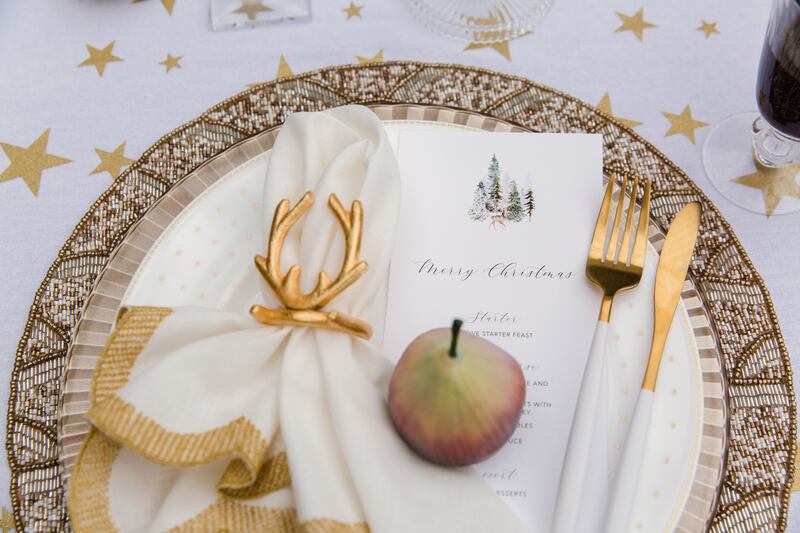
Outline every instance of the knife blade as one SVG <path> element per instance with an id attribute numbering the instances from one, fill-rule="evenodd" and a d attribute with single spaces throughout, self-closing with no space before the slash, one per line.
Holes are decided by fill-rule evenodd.
<path id="1" fill-rule="evenodd" d="M 688 204 L 677 214 L 670 227 L 660 255 L 656 276 L 654 298 L 655 317 L 652 343 L 647 366 L 642 385 L 645 390 L 654 391 L 661 360 L 666 340 L 687 274 L 701 221 L 701 207 L 697 201 Z"/>

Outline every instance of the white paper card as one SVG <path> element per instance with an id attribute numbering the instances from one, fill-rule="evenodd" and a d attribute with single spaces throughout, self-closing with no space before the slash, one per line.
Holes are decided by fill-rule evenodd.
<path id="1" fill-rule="evenodd" d="M 402 207 L 390 278 L 384 353 L 397 360 L 413 338 L 429 329 L 449 326 L 454 317 L 465 319 L 465 329 L 496 343 L 518 359 L 527 378 L 526 403 L 516 431 L 499 453 L 475 467 L 534 531 L 549 531 L 573 411 L 599 307 L 600 294 L 584 277 L 586 256 L 602 194 L 602 143 L 600 135 L 402 131 L 398 140 L 398 157 L 402 178 Z"/>

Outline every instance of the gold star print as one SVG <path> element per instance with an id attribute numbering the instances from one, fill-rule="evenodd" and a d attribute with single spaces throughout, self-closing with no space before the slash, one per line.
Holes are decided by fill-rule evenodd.
<path id="1" fill-rule="evenodd" d="M 168 53 L 166 59 L 158 63 L 166 67 L 166 73 L 169 73 L 171 69 L 178 68 L 178 69 L 182 68 L 179 62 L 182 58 L 182 56 L 173 56 Z"/>
<path id="2" fill-rule="evenodd" d="M 701 26 L 696 30 L 703 32 L 708 39 L 712 34 L 718 34 L 720 33 L 716 27 L 717 22 L 709 23 L 702 19 Z"/>
<path id="3" fill-rule="evenodd" d="M 294 76 L 294 74 L 287 62 L 283 54 L 279 59 L 279 63 L 275 78 L 277 80 Z M 260 85 L 266 82 L 258 82 L 254 83 L 251 83 L 247 85 L 250 88 Z"/>
<path id="4" fill-rule="evenodd" d="M 21 177 L 33 194 L 37 197 L 43 170 L 71 162 L 71 160 L 50 154 L 46 152 L 50 129 L 46 129 L 29 147 L 25 148 L 0 142 L 0 146 L 10 161 L 10 165 L 0 174 L 0 183 Z"/>
<path id="5" fill-rule="evenodd" d="M 273 9 L 263 4 L 263 0 L 240 0 L 241 6 L 231 12 L 233 13 L 241 13 L 246 14 L 248 20 L 252 21 L 256 20 L 258 13 L 273 11 Z"/>
<path id="6" fill-rule="evenodd" d="M 487 48 L 493 49 L 509 61 L 511 61 L 510 44 L 510 39 L 501 40 L 497 40 L 500 36 L 497 32 L 476 30 L 472 35 L 476 40 L 470 43 L 465 47 L 464 51 Z M 488 17 L 479 17 L 468 20 L 476 26 L 494 26 L 500 22 L 500 19 L 491 13 Z M 527 32 L 519 36 L 527 35 Z"/>
<path id="7" fill-rule="evenodd" d="M 665 137 L 671 136 L 677 134 L 683 134 L 695 145 L 695 134 L 694 130 L 708 125 L 707 123 L 694 119 L 691 114 L 691 110 L 688 104 L 679 115 L 666 112 L 661 112 L 671 123 L 670 129 L 666 132 Z"/>
<path id="8" fill-rule="evenodd" d="M 657 27 L 656 25 L 644 20 L 643 8 L 631 16 L 618 12 L 615 13 L 623 22 L 614 32 L 630 31 L 634 33 L 638 40 L 643 41 L 644 30 Z"/>
<path id="9" fill-rule="evenodd" d="M 15 529 L 14 516 L 6 507 L 2 507 L 2 516 L 0 519 L 0 529 L 4 533 L 8 533 Z"/>
<path id="10" fill-rule="evenodd" d="M 800 186 L 795 179 L 800 172 L 800 163 L 776 168 L 767 167 L 756 160 L 757 172 L 734 179 L 733 181 L 742 185 L 761 190 L 764 200 L 767 215 L 771 217 L 783 197 L 792 197 L 800 199 Z"/>
<path id="11" fill-rule="evenodd" d="M 104 172 L 108 172 L 115 181 L 119 177 L 122 168 L 127 166 L 135 161 L 126 157 L 124 154 L 126 142 L 124 142 L 112 152 L 105 151 L 95 147 L 95 151 L 100 159 L 100 163 L 91 171 L 90 175 L 98 174 Z"/>
<path id="12" fill-rule="evenodd" d="M 287 62 L 284 56 L 285 55 L 281 55 L 279 59 L 279 63 L 278 68 L 276 75 L 276 79 L 280 79 L 290 77 L 292 77 L 294 74 Z"/>
<path id="13" fill-rule="evenodd" d="M 597 108 L 606 113 L 625 125 L 631 128 L 634 128 L 643 123 L 633 120 L 624 118 L 614 115 L 612 108 L 610 97 L 607 91 L 603 96 L 599 103 L 597 104 Z"/>
<path id="14" fill-rule="evenodd" d="M 78 67 L 91 66 L 89 65 L 95 66 L 98 74 L 102 77 L 107 64 L 111 62 L 123 61 L 123 59 L 113 55 L 112 50 L 116 41 L 111 41 L 104 49 L 98 49 L 90 45 L 85 45 L 89 53 L 89 58 L 88 58 L 78 65 Z"/>
<path id="15" fill-rule="evenodd" d="M 351 1 L 348 7 L 340 9 L 347 14 L 347 21 L 356 16 L 362 19 L 361 11 L 364 7 L 364 5 L 357 6 L 355 3 Z"/>
<path id="16" fill-rule="evenodd" d="M 161 0 L 161 3 L 168 13 L 170 15 L 172 14 L 176 0 Z M 142 0 L 132 0 L 132 3 L 138 3 L 144 1 Z"/>
<path id="17" fill-rule="evenodd" d="M 481 43 L 473 42 L 469 43 L 465 49 L 465 51 L 490 47 L 496 51 L 505 58 L 509 61 L 511 61 L 510 47 L 509 45 L 510 41 L 506 40 L 507 41 L 503 41 L 491 43 Z"/>
<path id="18" fill-rule="evenodd" d="M 357 60 L 359 64 L 367 64 L 381 62 L 384 60 L 383 55 L 383 49 L 380 49 L 372 58 L 368 57 L 356 55 Z"/>

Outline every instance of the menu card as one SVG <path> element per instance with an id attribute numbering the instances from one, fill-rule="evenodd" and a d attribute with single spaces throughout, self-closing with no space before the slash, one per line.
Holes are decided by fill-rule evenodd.
<path id="1" fill-rule="evenodd" d="M 514 434 L 497 454 L 474 467 L 532 530 L 549 531 L 571 421 L 599 307 L 600 294 L 584 277 L 586 257 L 602 195 L 602 144 L 600 135 L 566 134 L 483 133 L 415 130 L 401 132 L 396 142 L 402 182 L 402 206 L 390 276 L 383 352 L 397 360 L 414 337 L 432 328 L 448 327 L 455 317 L 464 319 L 464 329 L 496 343 L 517 359 L 525 375 L 527 387 L 523 413 Z"/>

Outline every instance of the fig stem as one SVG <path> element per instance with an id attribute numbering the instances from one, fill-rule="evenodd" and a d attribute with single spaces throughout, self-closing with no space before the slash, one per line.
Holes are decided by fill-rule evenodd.
<path id="1" fill-rule="evenodd" d="M 459 333 L 461 328 L 463 324 L 463 321 L 459 319 L 455 319 L 452 324 L 452 332 L 451 343 L 449 351 L 449 356 L 452 358 L 456 358 L 458 354 L 457 355 L 456 347 Z"/>

